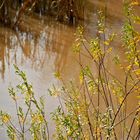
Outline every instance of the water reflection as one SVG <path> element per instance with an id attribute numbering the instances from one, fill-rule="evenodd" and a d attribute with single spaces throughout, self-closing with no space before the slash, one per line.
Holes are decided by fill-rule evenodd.
<path id="1" fill-rule="evenodd" d="M 5 68 L 5 64 L 9 65 L 15 63 L 21 65 L 25 64 L 26 63 L 30 63 L 30 67 L 31 67 L 37 70 L 43 68 L 45 62 L 46 62 L 50 59 L 55 56 L 54 64 L 55 66 L 55 70 L 60 72 L 64 69 L 64 65 L 70 60 L 67 60 L 68 54 L 72 52 L 70 51 L 69 51 L 72 44 L 72 39 L 73 41 L 74 37 L 75 28 L 74 28 L 64 25 L 52 20 L 51 18 L 32 16 L 27 20 L 27 16 L 23 17 L 23 22 L 21 22 L 20 26 L 20 30 L 17 29 L 17 33 L 9 29 L 0 28 L 0 36 L 1 40 L 0 47 L 0 62 L 1 67 L 0 71 L 2 79 L 4 79 Z M 105 3 L 101 1 L 94 1 L 94 2 L 90 0 L 90 1 L 87 6 L 90 12 L 87 12 L 85 19 L 88 24 L 87 28 L 88 34 L 94 35 L 95 33 L 95 26 L 97 19 L 95 12 L 100 6 L 100 10 L 106 8 L 104 7 Z M 120 26 L 120 19 L 122 19 L 121 6 L 123 4 L 116 5 L 116 2 L 109 3 L 108 1 L 107 5 L 108 9 L 107 8 L 108 22 L 110 27 L 110 24 L 114 25 L 117 31 Z M 117 19 L 112 21 L 112 17 L 113 15 L 113 19 Z M 121 7 L 119 9 L 119 11 L 117 7 Z M 112 8 L 112 4 L 113 6 L 115 8 Z M 72 53 L 71 56 L 72 57 L 73 57 Z M 118 28 L 117 26 L 118 23 Z"/>
<path id="2" fill-rule="evenodd" d="M 63 25 L 59 23 L 49 21 L 49 25 L 39 24 L 40 29 L 36 30 L 37 27 L 33 27 L 31 32 L 28 31 L 28 28 L 26 28 L 26 32 L 20 31 L 15 32 L 9 29 L 6 29 L 0 28 L 1 32 L 0 33 L 1 38 L 0 49 L 0 56 L 1 68 L 0 72 L 1 72 L 2 79 L 4 79 L 5 69 L 5 64 L 9 65 L 14 63 L 19 65 L 23 65 L 25 63 L 30 63 L 30 66 L 35 69 L 38 70 L 42 68 L 43 68 L 45 61 L 49 61 L 50 58 L 55 56 L 54 64 L 56 69 L 57 70 L 61 71 L 67 60 L 67 56 L 70 48 L 72 44 L 72 41 L 74 37 L 74 29 L 71 28 L 73 27 L 66 27 L 66 25 Z"/>

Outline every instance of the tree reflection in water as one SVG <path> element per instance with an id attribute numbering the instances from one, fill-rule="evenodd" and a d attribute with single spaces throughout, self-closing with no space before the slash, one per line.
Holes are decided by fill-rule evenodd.
<path id="1" fill-rule="evenodd" d="M 72 27 L 61 24 L 50 20 L 49 23 L 47 20 L 47 25 L 45 22 L 45 24 L 34 19 L 33 23 L 31 18 L 30 21 L 24 23 L 18 31 L 18 28 L 16 32 L 12 30 L 3 28 L 0 28 L 1 32 L 0 33 L 0 59 L 1 67 L 0 72 L 3 80 L 5 78 L 4 77 L 6 66 L 9 66 L 14 63 L 18 65 L 23 65 L 27 63 L 34 69 L 37 70 L 41 69 L 46 65 L 48 61 L 53 61 L 54 66 L 56 71 L 61 71 L 66 63 L 69 50 L 72 45 L 72 41 L 74 38 L 74 29 Z M 28 27 L 30 26 L 31 28 Z"/>

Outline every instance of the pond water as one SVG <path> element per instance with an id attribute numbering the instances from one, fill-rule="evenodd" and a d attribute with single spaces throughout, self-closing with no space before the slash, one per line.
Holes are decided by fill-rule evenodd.
<path id="1" fill-rule="evenodd" d="M 16 85 L 20 80 L 15 74 L 13 64 L 16 64 L 20 69 L 25 71 L 29 80 L 32 84 L 36 95 L 36 97 L 45 96 L 47 109 L 48 114 L 56 108 L 58 104 L 58 100 L 48 95 L 48 88 L 52 87 L 53 83 L 58 86 L 61 84 L 54 78 L 54 74 L 57 70 L 62 74 L 65 81 L 69 80 L 74 79 L 79 72 L 79 68 L 77 64 L 77 59 L 75 55 L 72 51 L 72 46 L 74 39 L 74 35 L 76 28 L 71 26 L 66 25 L 59 23 L 52 19 L 48 17 L 42 17 L 32 16 L 26 20 L 27 17 L 24 18 L 24 21 L 21 25 L 20 31 L 16 32 L 10 29 L 4 27 L 0 27 L 0 109 L 4 110 L 11 113 L 13 116 L 15 113 L 15 107 L 13 103 L 8 94 L 8 87 Z M 122 22 L 122 10 L 121 3 L 115 2 L 108 3 L 108 16 L 107 23 L 110 32 L 113 31 L 120 33 Z M 90 9 L 87 20 L 83 24 L 86 29 L 86 33 L 89 37 L 95 34 L 96 16 L 95 12 L 97 7 L 105 5 L 100 1 L 91 4 L 95 5 Z M 110 66 L 112 59 L 109 59 L 107 63 L 110 68 L 113 72 L 121 77 L 121 73 L 114 67 Z M 114 45 L 113 54 L 118 53 L 123 56 L 123 51 L 118 47 L 119 43 Z M 0 133 L 0 137 L 3 139 L 6 139 L 6 135 Z M 86 62 L 89 60 L 85 60 L 85 64 Z"/>

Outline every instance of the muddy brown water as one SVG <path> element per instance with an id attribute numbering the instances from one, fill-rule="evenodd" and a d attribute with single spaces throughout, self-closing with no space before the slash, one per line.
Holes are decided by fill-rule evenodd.
<path id="1" fill-rule="evenodd" d="M 0 26 L 0 109 L 4 110 L 11 113 L 16 119 L 15 115 L 15 107 L 13 103 L 8 94 L 8 87 L 17 85 L 16 84 L 21 80 L 16 76 L 14 72 L 13 64 L 17 64 L 19 68 L 25 71 L 29 80 L 32 84 L 36 95 L 36 97 L 44 96 L 46 98 L 46 102 L 47 110 L 48 114 L 54 110 L 58 105 L 58 100 L 48 95 L 48 88 L 52 87 L 53 84 L 59 87 L 60 83 L 54 78 L 54 74 L 57 70 L 62 74 L 65 81 L 67 81 L 75 78 L 78 73 L 80 68 L 77 64 L 77 59 L 75 55 L 72 51 L 72 46 L 74 39 L 74 35 L 76 27 L 69 26 L 58 22 L 52 19 L 47 17 L 42 17 L 34 16 L 29 18 L 25 17 L 24 21 L 21 25 L 20 30 L 16 32 L 8 28 Z M 108 14 L 107 25 L 109 28 L 109 32 L 114 31 L 118 33 L 121 31 L 121 27 L 123 23 L 122 9 L 122 5 L 121 1 L 117 2 L 114 0 L 112 2 L 108 2 Z M 86 20 L 83 24 L 86 29 L 86 34 L 90 37 L 95 34 L 95 30 L 97 19 L 95 11 L 100 7 L 104 7 L 104 3 L 101 1 L 95 1 L 94 5 L 95 7 L 90 8 L 90 12 L 87 16 Z M 111 57 L 106 63 L 113 73 L 121 78 L 122 74 L 112 63 Z M 113 53 L 114 56 L 116 53 L 120 54 L 122 58 L 124 57 L 123 50 L 119 49 L 120 43 L 114 44 Z M 1 128 L 0 138 L 7 139 L 6 135 Z M 131 98 L 131 101 L 135 103 L 135 99 Z M 84 60 L 86 64 L 88 60 Z M 94 3 L 91 1 L 92 5 Z M 53 128 L 50 129 L 53 131 Z M 50 124 L 51 127 L 51 121 Z"/>

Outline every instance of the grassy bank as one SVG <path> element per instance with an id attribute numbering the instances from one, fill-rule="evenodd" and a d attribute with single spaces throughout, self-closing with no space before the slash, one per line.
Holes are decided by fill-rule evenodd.
<path id="1" fill-rule="evenodd" d="M 77 1 L 71 0 L 24 0 L 26 1 L 19 0 L 15 0 L 14 2 L 11 0 L 1 0 L 0 3 L 0 22 L 5 25 L 14 28 L 21 22 L 22 16 L 31 14 L 36 13 L 40 15 L 48 15 L 52 16 L 59 21 L 67 23 L 74 24 L 80 19 L 84 19 L 84 12 L 85 4 L 85 0 L 75 0 Z M 12 16 L 11 11 L 14 11 L 15 15 L 14 13 Z"/>

